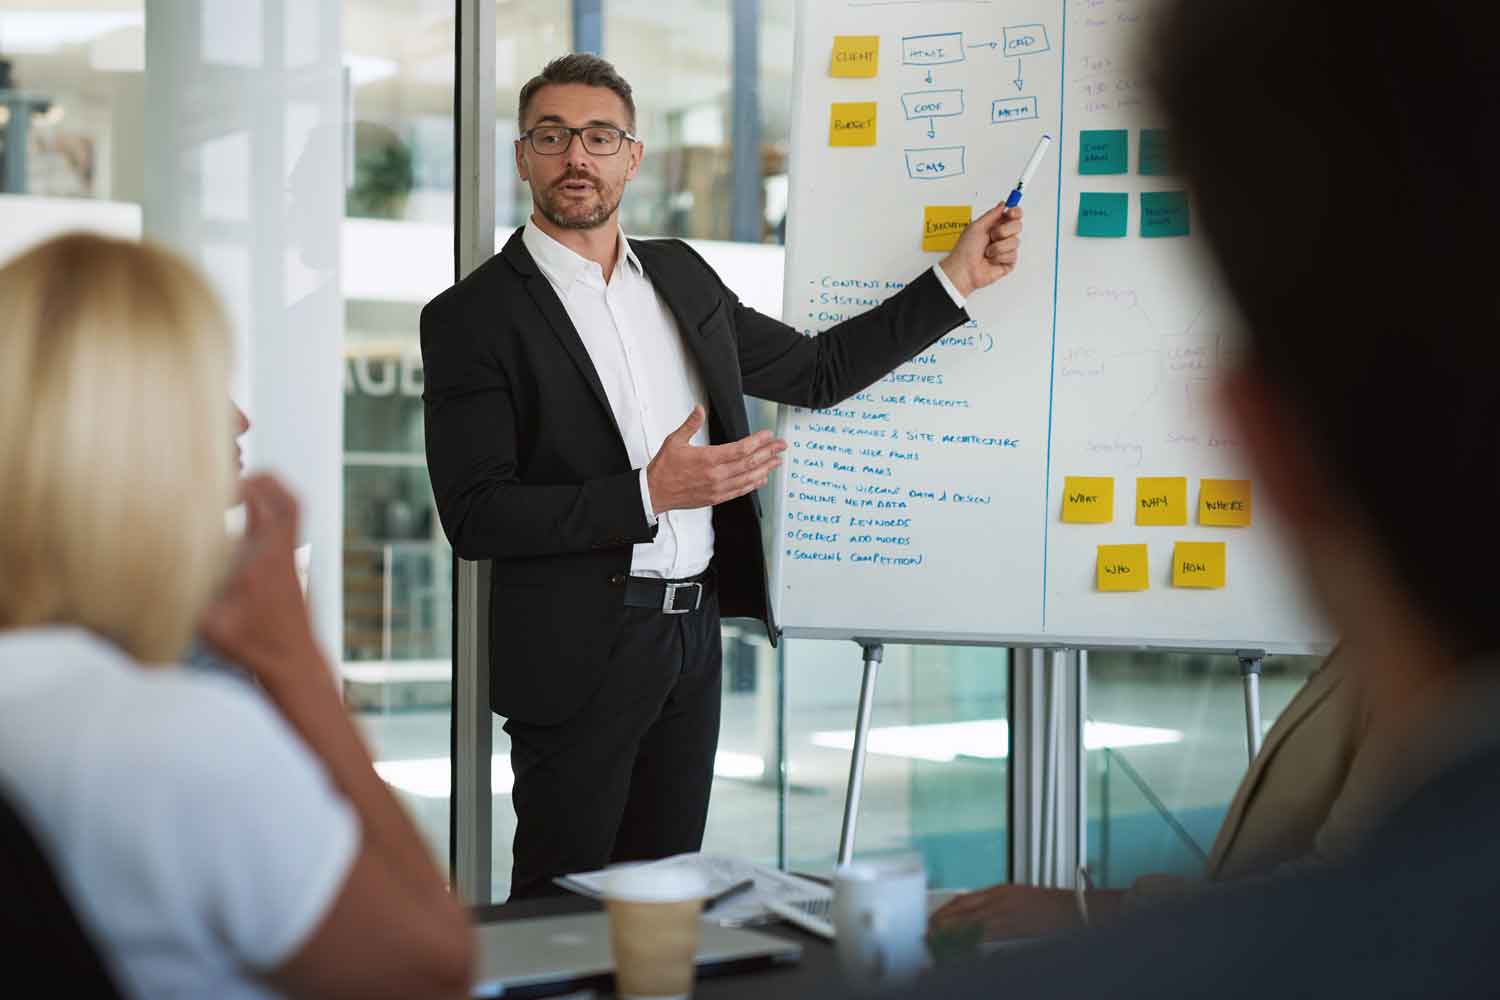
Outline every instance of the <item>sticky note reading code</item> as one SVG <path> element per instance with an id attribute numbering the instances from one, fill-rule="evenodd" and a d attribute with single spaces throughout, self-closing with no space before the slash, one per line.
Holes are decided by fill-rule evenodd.
<path id="1" fill-rule="evenodd" d="M 1147 238 L 1189 236 L 1189 210 L 1186 192 L 1146 192 L 1141 195 L 1141 236 Z"/>
<path id="2" fill-rule="evenodd" d="M 1064 523 L 1087 524 L 1100 524 L 1113 522 L 1114 480 L 1110 477 L 1065 477 L 1062 519 Z"/>
<path id="3" fill-rule="evenodd" d="M 877 102 L 848 102 L 834 103 L 831 108 L 830 131 L 830 145 L 837 147 L 873 146 L 877 143 Z"/>
<path id="4" fill-rule="evenodd" d="M 1200 488 L 1199 523 L 1206 526 L 1229 527 L 1249 527 L 1252 523 L 1252 486 L 1249 480 L 1233 480 L 1203 479 Z"/>
<path id="5" fill-rule="evenodd" d="M 1143 591 L 1150 588 L 1148 547 L 1144 544 L 1102 545 L 1098 547 L 1097 566 L 1097 589 L 1104 592 L 1120 592 Z"/>
<path id="6" fill-rule="evenodd" d="M 1137 479 L 1136 504 L 1136 524 L 1146 526 L 1184 525 L 1188 524 L 1187 481 L 1186 477 L 1142 477 Z"/>
<path id="7" fill-rule="evenodd" d="M 1215 589 L 1226 587 L 1227 566 L 1226 542 L 1177 542 L 1174 548 L 1172 586 L 1180 588 Z"/>
<path id="8" fill-rule="evenodd" d="M 1082 237 L 1107 238 L 1124 238 L 1127 232 L 1129 195 L 1124 193 L 1106 193 L 1084 192 L 1080 196 L 1080 204 L 1077 228 L 1077 236 Z"/>
<path id="9" fill-rule="evenodd" d="M 963 231 L 972 219 L 972 206 L 929 206 L 925 207 L 922 243 L 922 250 L 932 252 L 945 252 L 953 249 Z"/>
<path id="10" fill-rule="evenodd" d="M 1128 172 L 1128 130 L 1088 130 L 1081 132 L 1079 150 L 1079 174 L 1086 175 L 1124 174 Z"/>
<path id="11" fill-rule="evenodd" d="M 835 36 L 831 65 L 831 76 L 838 78 L 872 78 L 878 75 L 880 35 Z"/>

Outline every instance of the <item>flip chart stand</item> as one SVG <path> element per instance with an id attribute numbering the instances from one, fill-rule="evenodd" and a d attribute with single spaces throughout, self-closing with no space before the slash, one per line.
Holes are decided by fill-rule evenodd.
<path id="1" fill-rule="evenodd" d="M 1250 759 L 1252 763 L 1260 751 L 1262 743 L 1259 682 L 1264 654 L 1263 650 L 1241 650 L 1237 651 L 1244 687 L 1247 734 L 1247 745 Z"/>
<path id="2" fill-rule="evenodd" d="M 847 864 L 852 858 L 865 766 L 867 742 L 872 720 L 874 696 L 878 669 L 883 659 L 883 644 L 877 641 L 857 640 L 863 649 L 863 675 L 855 729 L 841 835 L 837 859 L 839 865 Z"/>

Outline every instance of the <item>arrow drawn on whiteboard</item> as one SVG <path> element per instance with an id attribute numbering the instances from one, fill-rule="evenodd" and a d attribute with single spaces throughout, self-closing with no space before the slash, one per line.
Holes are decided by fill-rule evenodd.
<path id="1" fill-rule="evenodd" d="M 1024 88 L 1024 82 L 1022 76 L 1022 59 L 1017 58 L 1017 76 L 1013 82 L 1019 92 Z"/>
<path id="2" fill-rule="evenodd" d="M 929 84 L 933 84 L 934 82 L 933 72 L 929 69 L 927 72 L 925 79 L 925 82 Z"/>
<path id="3" fill-rule="evenodd" d="M 988 41 L 990 42 L 974 43 L 968 44 L 968 48 L 973 48 L 988 47 L 993 50 L 998 47 L 998 41 Z"/>
<path id="4" fill-rule="evenodd" d="M 929 118 L 929 128 L 926 135 L 930 138 L 936 138 L 935 125 L 935 118 Z"/>

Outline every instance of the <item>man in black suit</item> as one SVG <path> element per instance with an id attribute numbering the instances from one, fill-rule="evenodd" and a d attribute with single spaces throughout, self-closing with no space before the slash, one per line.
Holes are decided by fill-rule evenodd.
<path id="1" fill-rule="evenodd" d="M 440 518 L 457 556 L 493 560 L 491 599 L 492 708 L 508 720 L 517 817 L 512 898 L 550 893 L 555 875 L 699 849 L 705 824 L 720 720 L 720 615 L 761 618 L 774 642 L 755 488 L 765 485 L 786 446 L 766 431 L 750 435 L 743 394 L 811 408 L 828 407 L 869 385 L 966 321 L 966 296 L 1010 273 L 1017 261 L 1021 212 L 997 206 L 974 221 L 949 255 L 883 304 L 812 338 L 744 306 L 692 249 L 678 240 L 626 241 L 618 224 L 619 204 L 643 157 L 630 87 L 608 63 L 592 55 L 569 55 L 553 62 L 521 90 L 515 165 L 533 193 L 534 213 L 497 256 L 427 305 L 421 319 L 428 465 Z"/>

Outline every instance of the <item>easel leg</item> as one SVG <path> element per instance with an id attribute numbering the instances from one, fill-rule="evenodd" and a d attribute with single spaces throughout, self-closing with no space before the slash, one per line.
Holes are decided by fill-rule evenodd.
<path id="1" fill-rule="evenodd" d="M 873 712 L 873 704 L 878 668 L 883 659 L 883 644 L 863 644 L 863 675 L 855 729 L 841 835 L 836 863 L 843 865 L 849 863 L 852 859 L 865 765 L 868 738 Z"/>
<path id="2" fill-rule="evenodd" d="M 1243 680 L 1247 731 L 1247 748 L 1252 762 L 1259 753 L 1262 743 L 1261 711 L 1259 682 L 1262 666 L 1262 656 L 1257 655 L 1240 655 L 1239 660 Z"/>

